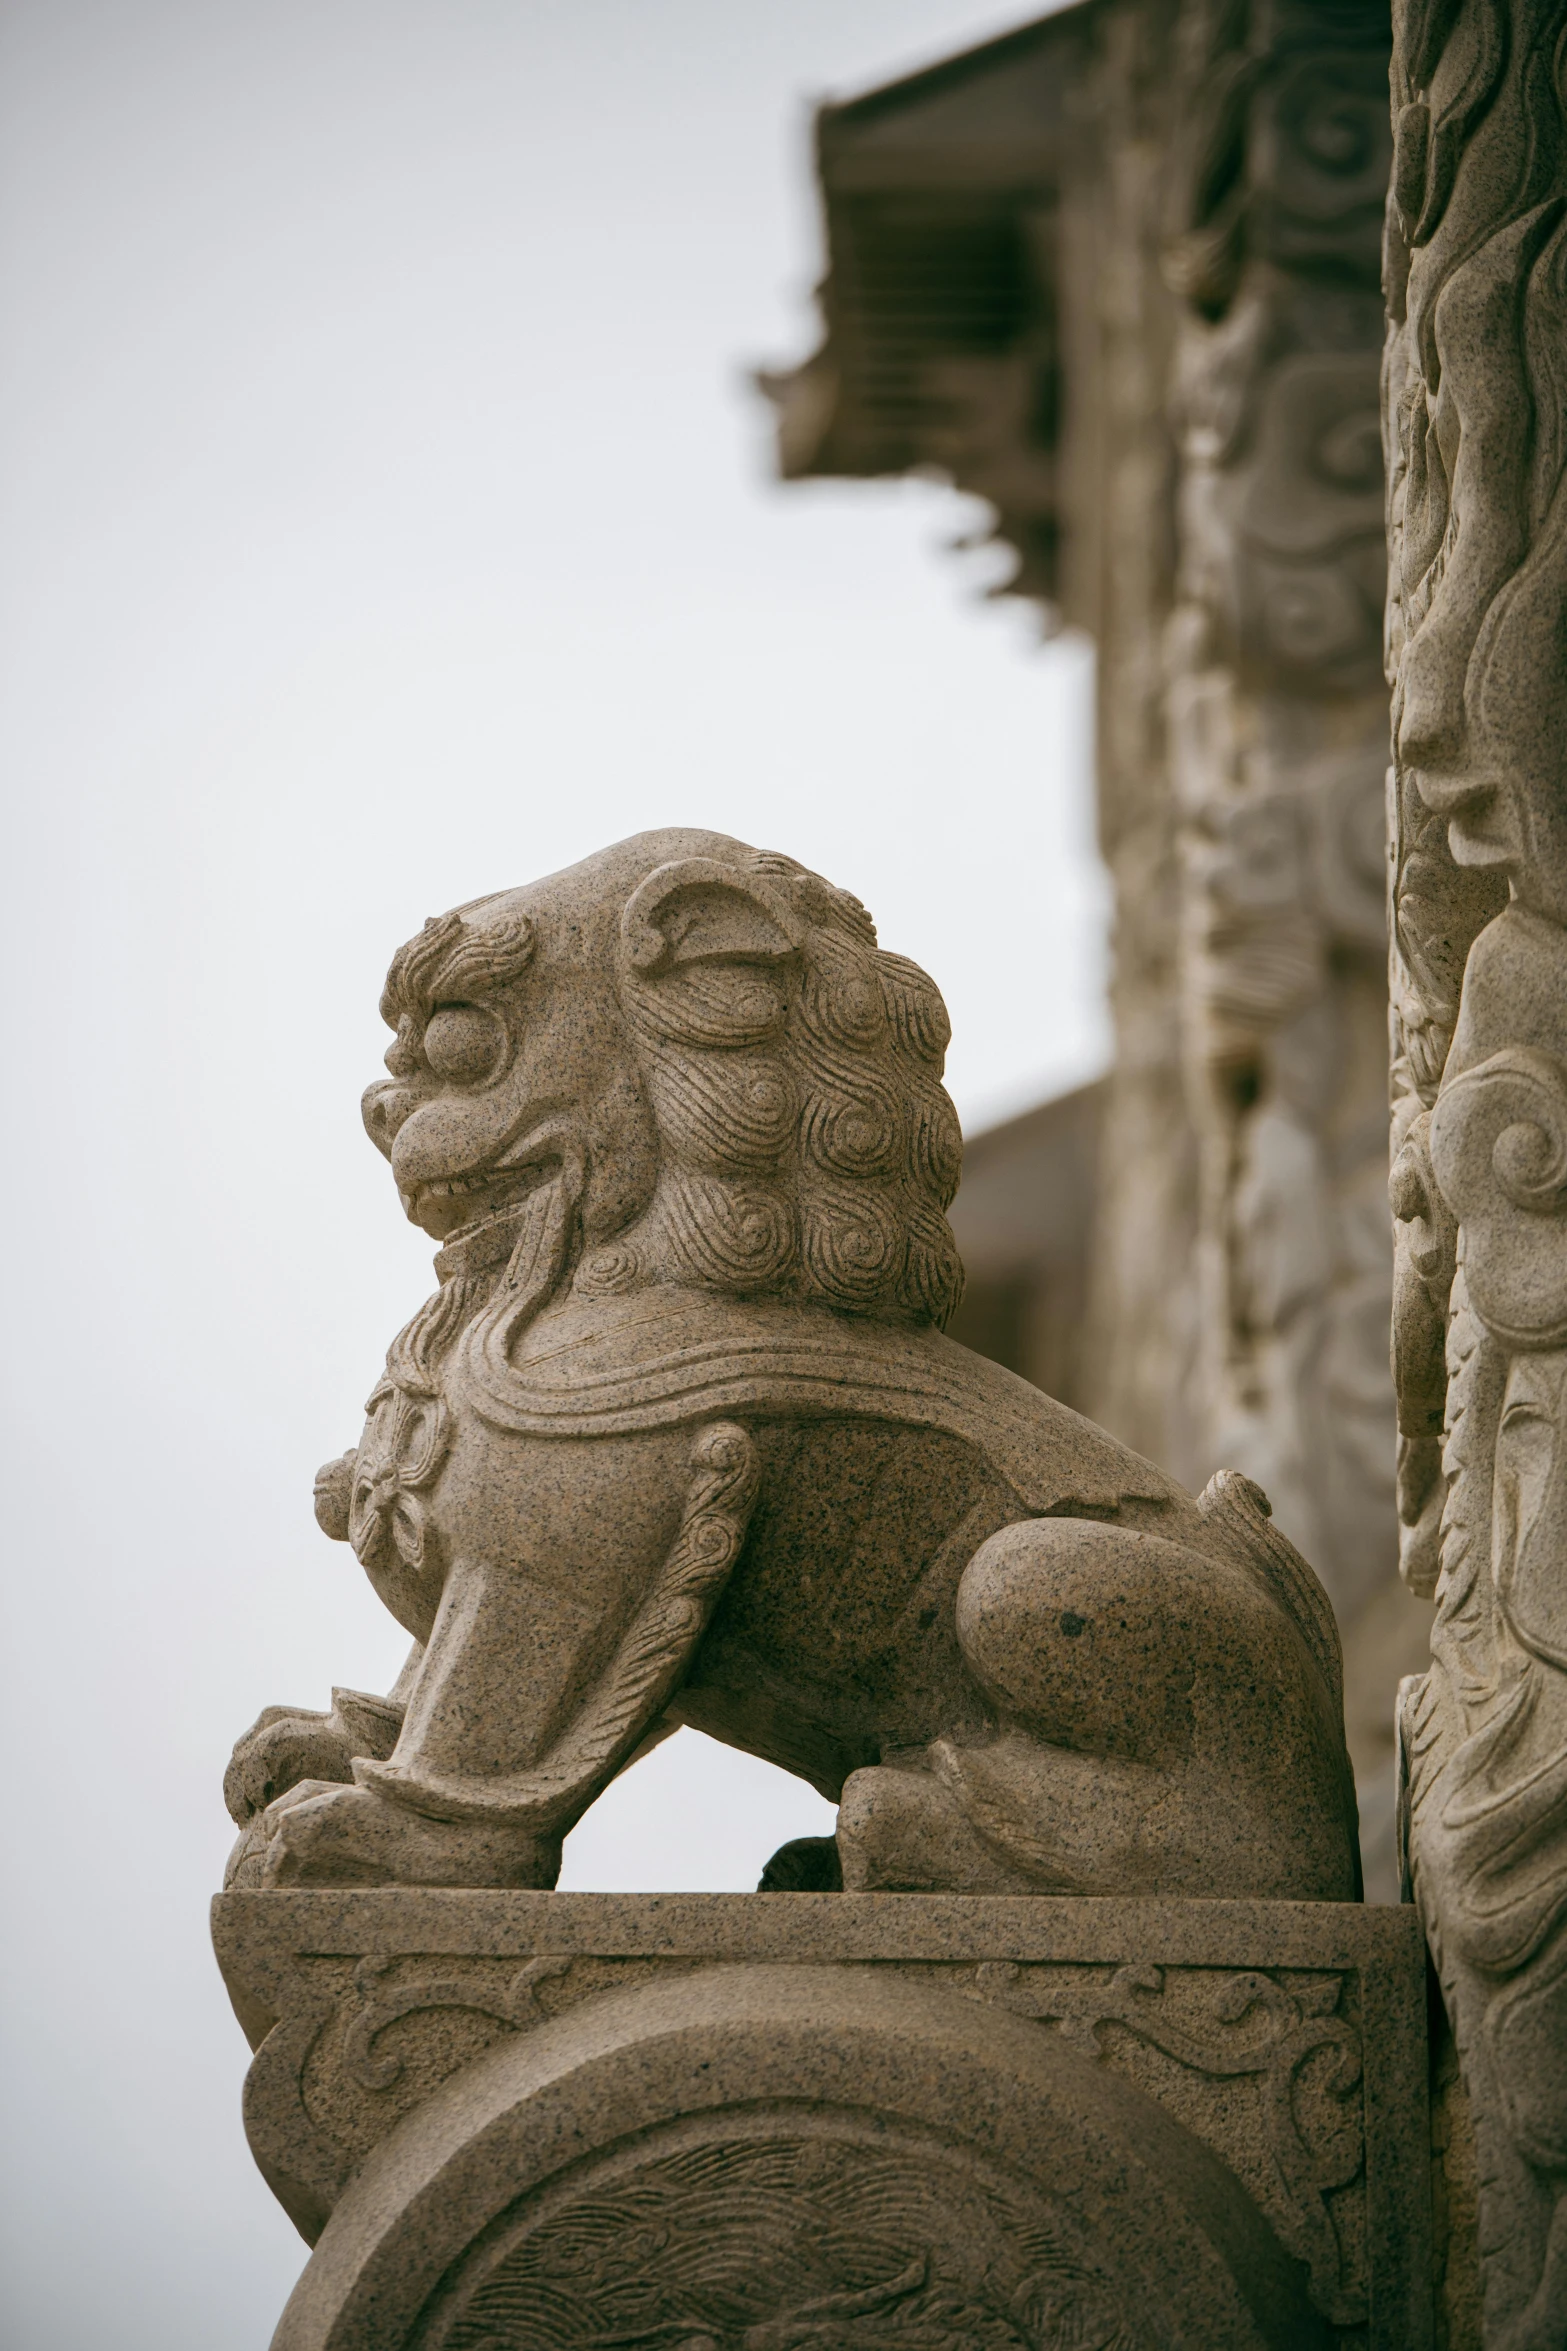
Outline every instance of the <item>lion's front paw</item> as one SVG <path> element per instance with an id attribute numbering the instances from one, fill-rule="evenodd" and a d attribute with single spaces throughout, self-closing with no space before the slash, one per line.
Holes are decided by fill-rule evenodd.
<path id="1" fill-rule="evenodd" d="M 333 1714 L 269 1707 L 236 1743 L 223 1782 L 224 1801 L 232 1819 L 243 1829 L 273 1801 L 303 1780 L 343 1783 L 352 1779 L 351 1758 L 345 1730 Z"/>
<path id="2" fill-rule="evenodd" d="M 408 1885 L 552 1888 L 560 1866 L 561 1838 L 536 1835 L 507 1823 L 455 1823 L 428 1819 L 365 1788 L 304 1781 L 275 1803 L 257 1827 L 269 1840 L 255 1881 L 266 1887 Z"/>
<path id="3" fill-rule="evenodd" d="M 348 1690 L 334 1690 L 330 1714 L 269 1706 L 236 1744 L 224 1778 L 224 1799 L 232 1820 L 242 1829 L 271 1804 L 303 1781 L 350 1783 L 355 1756 L 384 1760 L 393 1751 L 403 1718 L 403 1708 L 395 1702 Z"/>

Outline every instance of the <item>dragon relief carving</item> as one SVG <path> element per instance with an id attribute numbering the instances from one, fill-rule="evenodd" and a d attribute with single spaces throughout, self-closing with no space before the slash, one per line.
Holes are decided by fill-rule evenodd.
<path id="1" fill-rule="evenodd" d="M 1390 1263 L 1385 1207 L 1386 928 L 1383 823 L 1387 702 L 1378 677 L 1385 549 L 1378 397 L 1380 231 L 1389 160 L 1386 23 L 1355 0 L 1187 0 L 1179 24 L 1184 124 L 1172 153 L 1164 273 L 1180 304 L 1170 404 L 1180 455 L 1177 600 L 1166 644 L 1168 732 L 1183 874 L 1181 972 L 1188 1098 L 1199 1149 L 1200 1386 L 1208 1461 L 1233 1460 L 1268 1488 L 1281 1524 L 1319 1568 L 1347 1635 L 1349 1729 L 1368 1841 L 1392 1893 L 1392 1685 L 1360 1688 L 1353 1628 L 1366 1610 L 1399 1600 L 1392 1470 L 1394 1405 L 1385 1349 Z M 1411 1664 L 1425 1631 L 1403 1599 Z"/>
<path id="2" fill-rule="evenodd" d="M 1438 1599 L 1430 1669 L 1402 1692 L 1409 1875 L 1436 1961 L 1475 2122 L 1486 2351 L 1550 2351 L 1567 2337 L 1567 1275 L 1567 326 L 1567 25 L 1545 0 L 1396 0 L 1393 89 L 1396 153 L 1386 241 L 1390 323 L 1384 373 L 1391 568 L 1388 633 L 1395 757 L 1392 783 L 1395 1295 L 1404 1573 Z"/>
<path id="3" fill-rule="evenodd" d="M 321 1473 L 316 1506 L 417 1644 L 389 1699 L 338 1691 L 330 1715 L 269 1710 L 237 1748 L 227 1790 L 241 1833 L 234 1884 L 552 1885 L 565 1831 L 644 1742 L 685 1721 L 797 1771 L 840 1804 L 838 1843 L 846 1887 L 1350 1895 L 1355 1821 L 1342 1741 L 1337 1639 L 1324 1595 L 1247 1480 L 1221 1475 L 1200 1499 L 1030 1386 L 942 1337 L 962 1276 L 944 1211 L 958 1180 L 960 1133 L 939 1079 L 948 1030 L 940 995 L 917 967 L 880 949 L 865 909 L 800 866 L 709 833 L 641 835 L 550 880 L 439 917 L 396 955 L 382 1006 L 396 1037 L 364 1112 L 410 1216 L 437 1240 L 439 1289 L 392 1344 L 359 1448 Z"/>

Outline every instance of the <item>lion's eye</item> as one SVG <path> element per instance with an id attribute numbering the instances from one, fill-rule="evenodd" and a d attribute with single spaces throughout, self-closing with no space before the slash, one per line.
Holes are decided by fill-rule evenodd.
<path id="1" fill-rule="evenodd" d="M 426 1026 L 423 1053 L 434 1074 L 447 1081 L 472 1083 L 489 1076 L 497 1064 L 505 1043 L 505 1033 L 499 1018 L 478 1006 L 462 1004 L 437 1007 Z"/>

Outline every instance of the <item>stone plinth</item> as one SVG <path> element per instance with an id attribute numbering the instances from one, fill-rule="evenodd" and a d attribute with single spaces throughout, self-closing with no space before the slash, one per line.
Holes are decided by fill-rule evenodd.
<path id="1" fill-rule="evenodd" d="M 540 2351 L 578 2344 L 787 2351 L 809 2344 L 1043 2351 L 1046 2345 L 1365 2346 L 1367 2351 L 1426 2351 L 1431 2342 L 1424 1959 L 1413 1911 L 1343 1904 L 827 1894 L 617 1896 L 382 1889 L 230 1892 L 215 1904 L 214 1939 L 236 2011 L 256 2052 L 246 2089 L 246 2126 L 261 2170 L 316 2250 L 280 2324 L 274 2351 Z"/>

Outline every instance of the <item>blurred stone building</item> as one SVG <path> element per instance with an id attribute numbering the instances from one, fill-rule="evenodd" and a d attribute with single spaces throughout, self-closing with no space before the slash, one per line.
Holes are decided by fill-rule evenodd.
<path id="1" fill-rule="evenodd" d="M 1253 1474 L 1331 1593 L 1345 1638 L 1347 1717 L 1372 1891 L 1392 1897 L 1392 1706 L 1397 1677 L 1424 1664 L 1429 1613 L 1398 1584 L 1389 1315 L 1383 810 L 1388 701 L 1379 666 L 1384 545 L 1378 399 L 1380 226 L 1389 170 L 1387 22 L 1357 0 L 1083 0 L 1002 38 L 818 115 L 816 152 L 827 244 L 820 347 L 799 368 L 760 379 L 777 412 L 780 471 L 788 478 L 935 472 L 988 502 L 1016 564 L 1009 590 L 1097 643 L 1099 840 L 1115 884 L 1114 1067 L 1104 1082 L 971 1140 L 955 1218 L 972 1285 L 959 1334 L 1092 1415 L 1196 1488 L 1221 1464 Z"/>
<path id="2" fill-rule="evenodd" d="M 962 1186 L 950 1213 L 967 1275 L 964 1298 L 950 1332 L 963 1343 L 1003 1364 L 1077 1410 L 1085 1410 L 1087 1367 L 1084 1353 L 1095 1210 L 1099 1178 L 1099 1142 L 1106 1088 L 1101 1082 L 1043 1102 L 1010 1121 L 966 1138 Z"/>

